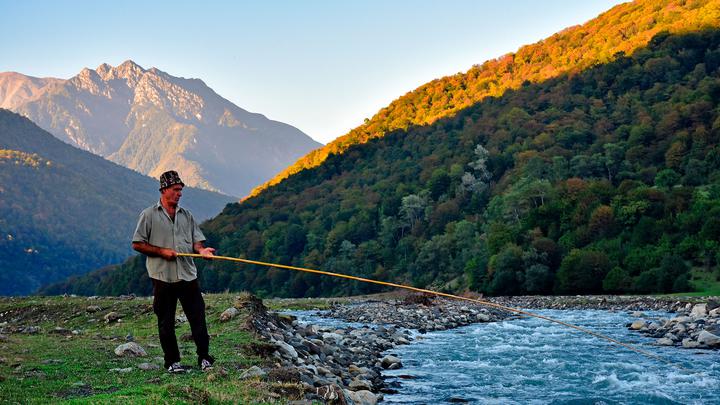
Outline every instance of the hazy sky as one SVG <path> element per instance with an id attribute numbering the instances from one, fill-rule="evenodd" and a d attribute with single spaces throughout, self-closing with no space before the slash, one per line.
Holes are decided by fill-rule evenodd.
<path id="1" fill-rule="evenodd" d="M 245 109 L 296 126 L 318 141 L 326 143 L 353 128 L 398 97 L 435 78 L 468 70 L 471 66 L 513 51 L 523 45 L 536 42 L 566 27 L 584 23 L 622 0 L 548 0 L 498 1 L 466 0 L 262 1 L 69 1 L 0 0 L 0 71 L 15 71 L 32 76 L 70 78 L 84 67 L 94 68 L 105 62 L 115 66 L 130 58 L 145 68 L 156 67 L 175 76 L 201 79 L 219 94 Z"/>

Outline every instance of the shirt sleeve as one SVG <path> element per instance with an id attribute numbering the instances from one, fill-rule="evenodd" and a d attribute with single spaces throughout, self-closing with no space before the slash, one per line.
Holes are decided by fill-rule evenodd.
<path id="1" fill-rule="evenodd" d="M 131 242 L 142 242 L 149 243 L 151 225 L 149 216 L 146 211 L 142 211 L 140 215 L 133 237 Z"/>
<path id="2" fill-rule="evenodd" d="M 193 242 L 202 242 L 206 240 L 206 238 L 200 229 L 198 224 L 195 220 L 194 217 L 191 217 L 192 226 Z"/>

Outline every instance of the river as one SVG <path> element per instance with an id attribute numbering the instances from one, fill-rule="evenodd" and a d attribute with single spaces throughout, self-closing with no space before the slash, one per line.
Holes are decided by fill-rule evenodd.
<path id="1" fill-rule="evenodd" d="M 404 368 L 384 372 L 388 384 L 399 392 L 385 395 L 384 403 L 401 404 L 474 403 L 483 404 L 695 404 L 720 403 L 720 352 L 653 346 L 654 340 L 628 330 L 625 325 L 635 319 L 627 313 L 595 310 L 539 310 L 535 312 L 606 334 L 626 343 L 630 343 L 682 365 L 685 369 L 649 358 L 597 338 L 537 318 L 522 318 L 493 323 L 476 324 L 450 330 L 415 335 L 418 339 L 409 345 L 399 346 L 388 352 L 402 358 Z M 299 321 L 341 326 L 334 321 L 318 318 L 305 311 Z M 645 313 L 659 317 L 671 315 L 659 313 Z"/>

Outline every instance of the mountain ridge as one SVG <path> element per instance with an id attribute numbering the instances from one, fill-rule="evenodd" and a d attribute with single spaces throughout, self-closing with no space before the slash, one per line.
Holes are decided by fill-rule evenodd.
<path id="1" fill-rule="evenodd" d="M 114 162 L 147 175 L 156 176 L 166 170 L 175 169 L 181 172 L 189 185 L 239 196 L 247 194 L 251 188 L 265 181 L 297 158 L 320 145 L 295 127 L 240 108 L 218 94 L 201 80 L 175 77 L 154 67 L 147 70 L 130 59 L 115 67 L 104 62 L 95 69 L 85 68 L 70 79 L 56 81 L 35 91 L 24 99 L 13 96 L 13 110 L 27 117 L 63 141 L 107 158 Z M 0 100 L 11 105 L 8 92 L 8 100 Z"/>

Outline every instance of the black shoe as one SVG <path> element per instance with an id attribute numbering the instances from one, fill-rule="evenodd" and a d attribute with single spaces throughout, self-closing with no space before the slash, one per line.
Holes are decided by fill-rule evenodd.
<path id="1" fill-rule="evenodd" d="M 175 362 L 170 365 L 167 369 L 168 372 L 172 374 L 181 373 L 185 373 L 190 371 L 190 369 L 186 367 L 181 365 L 179 362 Z"/>
<path id="2" fill-rule="evenodd" d="M 209 360 L 205 359 L 202 359 L 200 363 L 200 367 L 203 372 L 209 371 L 213 369 L 213 365 Z"/>

